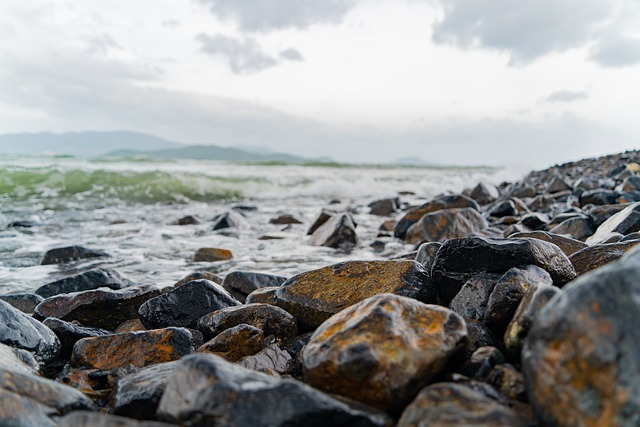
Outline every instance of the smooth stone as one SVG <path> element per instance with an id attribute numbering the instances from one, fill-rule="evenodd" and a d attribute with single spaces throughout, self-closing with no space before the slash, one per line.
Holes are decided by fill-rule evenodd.
<path id="1" fill-rule="evenodd" d="M 442 243 L 436 242 L 427 242 L 429 243 L 424 243 L 419 246 L 415 259 L 415 261 L 422 265 L 429 274 L 433 265 L 435 261 L 436 255 Z"/>
<path id="2" fill-rule="evenodd" d="M 625 178 L 621 185 L 620 185 L 618 190 L 622 192 L 631 192 L 640 190 L 640 176 L 632 175 Z"/>
<path id="3" fill-rule="evenodd" d="M 600 244 L 588 247 L 574 254 L 569 258 L 573 265 L 578 275 L 580 275 L 605 265 L 622 257 L 625 253 L 629 251 L 639 244 L 640 240 L 618 243 Z"/>
<path id="4" fill-rule="evenodd" d="M 640 240 L 640 232 L 634 232 L 629 234 L 628 234 L 620 239 L 619 242 L 620 243 L 621 243 L 634 240 Z"/>
<path id="5" fill-rule="evenodd" d="M 212 338 L 225 330 L 240 324 L 247 324 L 255 327 L 263 331 L 265 336 L 273 335 L 283 340 L 291 339 L 297 335 L 296 321 L 292 315 L 279 307 L 268 304 L 247 304 L 245 305 L 224 308 L 208 314 L 200 318 L 197 324 L 197 329 L 201 331 L 206 339 Z"/>
<path id="6" fill-rule="evenodd" d="M 396 212 L 399 207 L 399 198 L 388 198 L 371 202 L 368 206 L 370 209 L 368 214 L 379 216 L 391 216 Z"/>
<path id="7" fill-rule="evenodd" d="M 74 346 L 71 361 L 73 366 L 101 369 L 114 369 L 131 364 L 140 367 L 176 360 L 188 354 L 193 353 L 200 344 L 192 332 L 184 328 L 167 328 L 156 330 L 123 333 L 105 336 L 81 339 Z"/>
<path id="8" fill-rule="evenodd" d="M 599 226 L 594 234 L 586 240 L 587 245 L 598 241 L 602 236 L 615 232 L 625 235 L 634 232 L 640 231 L 640 202 L 631 204 L 619 212 L 613 215 Z"/>
<path id="9" fill-rule="evenodd" d="M 219 285 L 207 280 L 195 280 L 174 289 L 169 292 L 150 299 L 141 305 L 138 311 L 140 319 L 147 329 L 154 329 L 174 326 L 181 327 L 196 328 L 198 319 L 204 315 L 223 308 L 241 304 L 233 298 Z"/>
<path id="10" fill-rule="evenodd" d="M 510 235 L 509 238 L 534 238 L 552 243 L 559 247 L 567 256 L 569 256 L 589 246 L 584 242 L 568 237 L 550 233 L 545 231 L 533 231 L 529 232 L 523 232 Z"/>
<path id="11" fill-rule="evenodd" d="M 35 293 L 45 298 L 60 294 L 78 292 L 96 289 L 102 287 L 107 287 L 116 290 L 131 286 L 132 282 L 121 276 L 117 271 L 106 269 L 95 269 L 80 274 L 55 281 L 44 285 L 36 289 Z"/>
<path id="12" fill-rule="evenodd" d="M 212 273 L 205 271 L 200 271 L 189 274 L 181 279 L 172 286 L 176 288 L 192 281 L 199 280 L 208 280 L 215 283 L 221 284 L 222 280 L 216 275 Z"/>
<path id="13" fill-rule="evenodd" d="M 145 301 L 159 295 L 160 291 L 157 287 L 150 285 L 128 287 L 120 290 L 110 290 L 102 289 L 59 295 L 48 298 L 37 306 L 34 311 L 34 317 L 43 320 L 48 317 L 55 317 L 70 322 L 75 320 L 84 326 L 113 330 L 126 321 L 138 317 L 138 309 Z"/>
<path id="14" fill-rule="evenodd" d="M 233 255 L 231 251 L 226 249 L 218 248 L 201 248 L 196 251 L 193 260 L 195 262 L 211 262 L 224 261 L 232 259 Z"/>
<path id="15" fill-rule="evenodd" d="M 467 329 L 464 320 L 451 310 L 438 306 L 425 304 L 410 298 L 391 294 L 380 294 L 367 299 L 332 316 L 315 331 L 302 354 L 305 382 L 326 392 L 345 396 L 360 402 L 394 413 L 401 411 L 425 385 L 429 383 L 464 346 L 467 338 Z"/>
<path id="16" fill-rule="evenodd" d="M 275 305 L 276 303 L 276 293 L 279 287 L 265 287 L 254 291 L 248 295 L 245 301 L 246 304 L 261 303 Z"/>
<path id="17" fill-rule="evenodd" d="M 574 191 L 580 189 L 587 191 L 599 189 L 600 186 L 597 179 L 587 178 L 580 178 L 575 182 L 573 187 Z"/>
<path id="18" fill-rule="evenodd" d="M 613 204 L 615 205 L 592 206 L 584 206 L 585 211 L 591 218 L 595 226 L 598 227 L 604 223 L 607 220 L 617 213 L 628 207 L 628 204 Z"/>
<path id="19" fill-rule="evenodd" d="M 572 238 L 583 241 L 594 233 L 595 229 L 590 218 L 586 217 L 577 217 L 575 218 L 571 218 L 564 221 L 549 230 L 551 234 L 570 235 Z"/>
<path id="20" fill-rule="evenodd" d="M 273 344 L 266 347 L 253 355 L 247 356 L 238 361 L 238 365 L 251 370 L 268 373 L 273 372 L 280 374 L 288 373 L 292 368 L 293 360 L 291 356 L 287 351 L 282 349 L 277 344 Z"/>
<path id="21" fill-rule="evenodd" d="M 357 244 L 357 238 L 354 221 L 350 214 L 346 213 L 335 214 L 313 232 L 309 241 L 312 246 L 324 246 L 334 248 L 349 249 Z"/>
<path id="22" fill-rule="evenodd" d="M 493 202 L 497 200 L 499 196 L 499 191 L 494 185 L 480 182 L 476 185 L 468 195 L 473 199 L 480 205 L 485 205 Z"/>
<path id="23" fill-rule="evenodd" d="M 0 300 L 7 302 L 10 305 L 26 314 L 32 314 L 36 306 L 44 300 L 44 298 L 38 295 L 34 294 L 26 293 L 28 294 L 18 294 L 4 295 L 0 296 Z"/>
<path id="24" fill-rule="evenodd" d="M 14 348 L 0 343 L 0 368 L 9 371 L 30 374 L 37 374 L 40 368 L 32 353 L 25 350 Z"/>
<path id="25" fill-rule="evenodd" d="M 450 302 L 449 308 L 466 319 L 484 320 L 486 310 L 489 298 L 493 290 L 501 275 L 483 272 L 471 278 L 465 283 L 457 294 Z"/>
<path id="26" fill-rule="evenodd" d="M 109 256 L 107 253 L 90 249 L 80 246 L 68 246 L 70 247 L 57 248 L 49 250 L 46 252 L 41 262 L 41 265 L 61 264 L 79 260 L 96 258 Z"/>
<path id="27" fill-rule="evenodd" d="M 436 303 L 435 289 L 423 267 L 414 261 L 347 261 L 315 270 L 305 272 L 291 278 L 275 291 L 275 304 L 290 313 L 297 319 L 300 332 L 311 331 L 334 314 L 367 298 L 382 293 L 390 293 L 410 297 L 428 303 Z"/>
<path id="28" fill-rule="evenodd" d="M 351 426 L 366 427 L 390 427 L 393 422 L 384 414 L 373 410 L 350 405 L 292 379 L 281 379 L 241 367 L 214 355 L 197 354 L 185 357 L 180 363 L 174 375 L 170 378 L 160 403 L 158 413 L 160 419 L 175 423 L 197 425 L 214 425 L 218 427 L 268 426 L 273 427 L 301 426 L 316 427 L 324 426 L 345 427 Z"/>
<path id="29" fill-rule="evenodd" d="M 463 237 L 486 228 L 489 225 L 482 215 L 476 210 L 472 208 L 445 209 L 430 213 L 424 215 L 407 230 L 404 240 L 406 243 L 417 245 L 427 242 L 442 242 L 449 239 Z"/>
<path id="30" fill-rule="evenodd" d="M 229 292 L 236 299 L 241 302 L 245 302 L 247 296 L 252 292 L 261 288 L 268 287 L 279 286 L 287 280 L 287 277 L 279 276 L 270 274 L 242 271 L 235 271 L 228 274 L 227 275 L 222 283 L 223 288 Z"/>
<path id="31" fill-rule="evenodd" d="M 70 322 L 68 322 L 55 318 L 51 317 L 44 320 L 43 324 L 53 331 L 60 341 L 61 345 L 60 357 L 65 360 L 69 360 L 75 343 L 81 339 L 85 338 L 109 335 L 113 333 L 104 329 L 84 327 Z"/>
<path id="32" fill-rule="evenodd" d="M 264 348 L 265 344 L 265 337 L 263 331 L 255 326 L 244 324 L 239 324 L 220 333 L 200 347 L 197 352 L 202 353 L 202 352 L 214 354 L 224 358 L 231 362 L 236 362 L 245 357 L 255 354 Z"/>
<path id="33" fill-rule="evenodd" d="M 60 419 L 56 425 L 56 427 L 169 427 L 173 425 L 154 421 L 139 421 L 124 417 L 94 412 L 81 411 L 77 411 L 66 415 Z"/>

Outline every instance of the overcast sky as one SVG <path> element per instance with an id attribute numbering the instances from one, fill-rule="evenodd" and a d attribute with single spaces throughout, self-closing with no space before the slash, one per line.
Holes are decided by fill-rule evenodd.
<path id="1" fill-rule="evenodd" d="M 136 130 L 188 144 L 260 145 L 305 156 L 327 155 L 337 160 L 379 162 L 414 156 L 433 162 L 465 164 L 521 163 L 537 167 L 553 163 L 640 146 L 640 2 L 636 0 L 113 0 L 0 0 L 0 133 L 48 131 Z"/>

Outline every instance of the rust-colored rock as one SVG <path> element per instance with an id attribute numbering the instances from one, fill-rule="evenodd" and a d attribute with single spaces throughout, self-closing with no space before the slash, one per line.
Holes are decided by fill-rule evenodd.
<path id="1" fill-rule="evenodd" d="M 435 303 L 436 297 L 435 290 L 424 268 L 414 261 L 349 261 L 306 272 L 293 277 L 275 291 L 276 300 L 275 304 L 293 315 L 298 321 L 298 326 L 301 332 L 313 330 L 324 321 L 341 310 L 372 296 L 383 293 L 390 293 L 410 297 L 428 303 Z"/>
<path id="2" fill-rule="evenodd" d="M 194 256 L 194 262 L 209 262 L 222 261 L 229 260 L 233 258 L 232 252 L 230 250 L 218 248 L 199 248 Z"/>
<path id="3" fill-rule="evenodd" d="M 425 214 L 407 230 L 404 240 L 408 243 L 416 245 L 426 242 L 442 242 L 449 239 L 463 237 L 486 228 L 489 225 L 482 215 L 476 210 L 472 208 L 464 208 L 460 209 L 447 209 Z"/>
<path id="4" fill-rule="evenodd" d="M 102 369 L 113 369 L 131 364 L 139 367 L 176 360 L 187 354 L 194 352 L 199 344 L 190 331 L 184 328 L 165 328 L 167 329 L 122 333 L 113 335 L 91 338 L 86 338 L 78 341 L 74 347 L 71 361 L 74 366 L 81 366 Z"/>
<path id="5" fill-rule="evenodd" d="M 543 231 L 531 231 L 529 232 L 521 232 L 509 235 L 509 238 L 534 238 L 552 243 L 557 246 L 568 256 L 589 246 L 585 243 L 575 239 Z"/>
<path id="6" fill-rule="evenodd" d="M 452 311 L 442 307 L 424 304 L 413 299 L 391 294 L 382 294 L 367 299 L 335 315 L 320 326 L 312 336 L 303 353 L 304 376 L 307 383 L 324 391 L 342 395 L 387 411 L 398 412 L 427 384 L 436 376 L 447 363 L 465 344 L 467 332 L 464 320 Z"/>
<path id="7" fill-rule="evenodd" d="M 588 247 L 574 254 L 569 258 L 579 276 L 589 271 L 600 267 L 622 257 L 627 252 L 640 243 L 640 240 L 617 243 L 613 243 L 596 245 Z"/>
<path id="8" fill-rule="evenodd" d="M 292 315 L 279 307 L 268 304 L 246 304 L 248 305 L 237 306 L 224 308 L 208 314 L 200 318 L 198 322 L 198 329 L 202 332 L 206 339 L 212 338 L 225 330 L 240 324 L 246 324 L 254 326 L 263 331 L 265 336 L 273 335 L 278 338 L 285 340 L 295 337 L 297 334 L 296 322 Z"/>
<path id="9" fill-rule="evenodd" d="M 253 355 L 264 348 L 264 335 L 262 330 L 253 326 L 245 324 L 239 324 L 220 333 L 200 347 L 197 351 L 214 354 L 224 358 L 231 362 L 235 362 L 247 356 Z"/>

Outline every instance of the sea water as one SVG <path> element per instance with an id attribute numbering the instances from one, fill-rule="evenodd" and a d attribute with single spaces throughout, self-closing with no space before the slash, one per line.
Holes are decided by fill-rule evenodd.
<path id="1" fill-rule="evenodd" d="M 347 260 L 389 259 L 412 251 L 412 247 L 392 238 L 386 238 L 383 250 L 374 250 L 370 244 L 377 239 L 379 227 L 385 219 L 397 219 L 401 212 L 389 218 L 369 215 L 367 205 L 376 199 L 399 196 L 404 209 L 420 205 L 436 195 L 451 192 L 457 193 L 481 181 L 493 183 L 516 179 L 525 172 L 499 168 L 425 167 L 321 164 L 297 165 L 275 164 L 246 164 L 188 160 L 159 162 L 140 159 L 94 159 L 0 156 L 0 294 L 30 291 L 48 282 L 96 267 L 113 268 L 135 282 L 168 286 L 193 271 L 211 271 L 222 277 L 231 271 L 240 270 L 270 273 L 289 277 L 301 272 Z M 352 212 L 357 223 L 358 245 L 350 252 L 308 245 L 307 230 L 323 208 Z M 40 266 L 42 256 L 50 248 L 78 245 L 107 252 L 110 257 L 57 266 Z M 193 254 L 201 247 L 216 247 L 232 250 L 233 260 L 210 263 L 193 263 Z M 233 208 L 247 219 L 240 228 L 212 231 L 214 217 Z M 303 224 L 273 225 L 270 220 L 283 214 L 291 214 Z M 193 225 L 175 225 L 177 220 L 188 215 L 195 217 L 201 223 Z M 28 222 L 31 227 L 9 227 L 16 221 Z"/>

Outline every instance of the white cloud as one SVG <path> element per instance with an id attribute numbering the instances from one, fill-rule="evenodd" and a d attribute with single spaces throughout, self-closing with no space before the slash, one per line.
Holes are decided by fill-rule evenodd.
<path id="1" fill-rule="evenodd" d="M 563 90 L 554 92 L 548 96 L 544 101 L 552 103 L 563 102 L 569 102 L 587 99 L 590 94 L 586 91 L 577 91 Z"/>
<path id="2" fill-rule="evenodd" d="M 237 74 L 249 74 L 261 71 L 276 66 L 277 62 L 274 58 L 264 52 L 260 44 L 254 38 L 248 38 L 238 39 L 221 35 L 210 36 L 202 33 L 196 36 L 196 40 L 200 43 L 200 50 L 205 53 L 214 56 L 221 56 L 225 58 L 233 72 Z"/>

